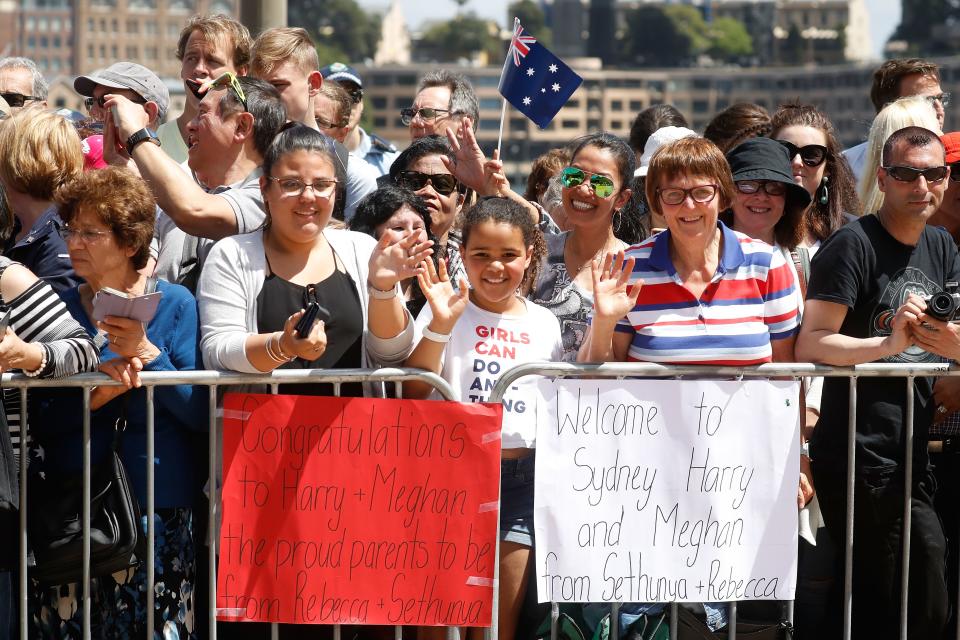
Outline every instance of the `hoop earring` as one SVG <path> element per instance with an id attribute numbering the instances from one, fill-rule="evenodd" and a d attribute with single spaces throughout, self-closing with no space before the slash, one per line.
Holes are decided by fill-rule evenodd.
<path id="1" fill-rule="evenodd" d="M 822 179 L 821 183 L 816 192 L 818 204 L 824 205 L 828 204 L 829 200 L 829 194 L 828 190 L 829 182 L 828 176 L 825 175 Z"/>

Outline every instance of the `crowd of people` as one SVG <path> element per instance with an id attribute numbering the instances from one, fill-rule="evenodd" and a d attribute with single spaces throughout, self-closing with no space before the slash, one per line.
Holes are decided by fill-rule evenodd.
<path id="1" fill-rule="evenodd" d="M 535 160 L 522 195 L 512 188 L 497 152 L 488 157 L 475 139 L 480 103 L 464 76 L 442 69 L 425 74 L 401 117 L 411 133 L 402 150 L 362 128 L 363 82 L 357 70 L 338 61 L 323 67 L 305 30 L 274 27 L 254 38 L 233 18 L 195 15 L 182 30 L 177 49 L 186 98 L 183 114 L 168 121 L 169 89 L 149 68 L 123 60 L 74 81 L 90 116 L 76 123 L 46 108 L 46 82 L 28 58 L 0 59 L 0 186 L 3 190 L 0 301 L 11 315 L 0 345 L 0 369 L 43 378 L 100 370 L 121 384 L 95 388 L 90 395 L 93 460 L 107 456 L 118 420 L 128 424 L 121 451 L 139 500 L 146 500 L 146 409 L 140 373 L 205 369 L 257 373 L 281 369 L 414 367 L 439 373 L 465 401 L 484 398 L 470 388 L 475 358 L 508 367 L 528 361 L 606 362 L 625 361 L 739 366 L 796 361 L 831 364 L 950 362 L 960 357 L 960 327 L 927 311 L 926 299 L 960 281 L 960 133 L 944 132 L 946 95 L 935 64 L 919 59 L 889 60 L 876 71 L 870 96 L 878 111 L 865 144 L 843 152 L 827 114 L 798 99 L 770 112 L 755 104 L 736 104 L 717 115 L 700 136 L 672 105 L 653 105 L 638 114 L 627 139 L 592 131 Z M 898 629 L 907 406 L 912 407 L 917 446 L 913 450 L 909 638 L 948 638 L 955 627 L 957 593 L 956 434 L 944 426 L 960 407 L 957 378 L 915 379 L 910 405 L 901 379 L 861 379 L 857 394 L 853 638 L 892 638 Z M 132 638 L 146 635 L 146 589 L 155 592 L 154 633 L 163 638 L 203 638 L 213 604 L 204 601 L 205 473 L 209 399 L 203 386 L 160 386 L 153 396 L 157 583 L 148 586 L 144 561 L 124 572 L 95 578 L 90 588 L 94 637 Z M 845 378 L 803 381 L 797 509 L 819 508 L 825 525 L 800 544 L 795 637 L 838 638 L 842 627 L 849 387 Z M 505 408 L 502 434 L 499 612 L 500 638 L 531 637 L 529 621 L 543 615 L 529 601 L 534 528 L 535 421 Z M 31 476 L 82 467 L 80 390 L 31 391 L 28 438 L 21 439 L 20 391 L 5 389 L 1 398 L 14 455 L 2 475 L 29 458 Z M 80 585 L 29 583 L 30 637 L 80 638 Z M 18 634 L 16 538 L 5 539 L 0 586 L 0 637 Z M 163 294 L 149 322 L 95 313 L 98 296 L 111 289 L 131 296 Z M 479 352 L 474 335 L 481 324 L 528 336 L 509 358 Z M 707 633 L 721 631 L 729 620 L 725 603 L 693 605 Z M 268 638 L 264 624 L 223 624 L 224 638 Z M 635 602 L 620 609 L 622 633 L 654 607 Z M 342 384 L 340 394 L 358 397 L 382 394 L 382 385 Z M 317 383 L 280 389 L 287 393 L 329 395 L 333 386 Z M 428 385 L 406 383 L 404 397 L 431 398 Z M 393 637 L 393 631 L 357 627 L 350 637 Z M 283 627 L 280 638 L 315 637 L 318 630 Z M 443 629 L 417 628 L 417 638 L 444 637 Z M 522 400 L 536 391 L 520 383 L 509 393 Z M 308 308 L 320 305 L 315 323 L 300 326 Z"/>

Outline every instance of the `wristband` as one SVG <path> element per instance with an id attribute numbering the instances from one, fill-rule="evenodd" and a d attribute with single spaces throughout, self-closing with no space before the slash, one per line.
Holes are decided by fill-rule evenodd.
<path id="1" fill-rule="evenodd" d="M 428 327 L 424 327 L 422 331 L 422 336 L 425 338 L 435 342 L 442 343 L 446 343 L 450 341 L 451 335 L 450 333 L 443 334 L 432 331 Z"/>
<path id="2" fill-rule="evenodd" d="M 809 442 L 805 442 L 801 444 L 801 448 L 800 455 L 805 457 L 810 458 L 810 455 Z"/>
<path id="3" fill-rule="evenodd" d="M 392 299 L 398 295 L 399 291 L 399 282 L 393 288 L 386 290 L 382 290 L 375 287 L 368 281 L 367 284 L 367 289 L 371 298 L 381 300 L 387 300 Z"/>

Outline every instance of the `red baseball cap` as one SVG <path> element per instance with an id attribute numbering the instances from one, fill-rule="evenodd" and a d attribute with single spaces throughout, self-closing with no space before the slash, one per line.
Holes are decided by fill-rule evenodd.
<path id="1" fill-rule="evenodd" d="M 81 147 L 84 160 L 84 170 L 100 169 L 108 166 L 103 157 L 103 135 L 92 135 L 82 140 Z"/>
<path id="2" fill-rule="evenodd" d="M 946 153 L 946 163 L 951 164 L 960 161 L 960 132 L 952 132 L 941 135 L 941 140 L 944 145 Z"/>

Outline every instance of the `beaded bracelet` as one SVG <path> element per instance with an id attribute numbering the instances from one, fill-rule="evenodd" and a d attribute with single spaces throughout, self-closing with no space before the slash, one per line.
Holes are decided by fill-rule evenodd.
<path id="1" fill-rule="evenodd" d="M 27 376 L 32 378 L 37 377 L 43 372 L 47 365 L 48 361 L 48 356 L 46 347 L 39 345 L 43 354 L 40 365 L 35 370 L 31 371 L 22 370 L 23 374 Z"/>

